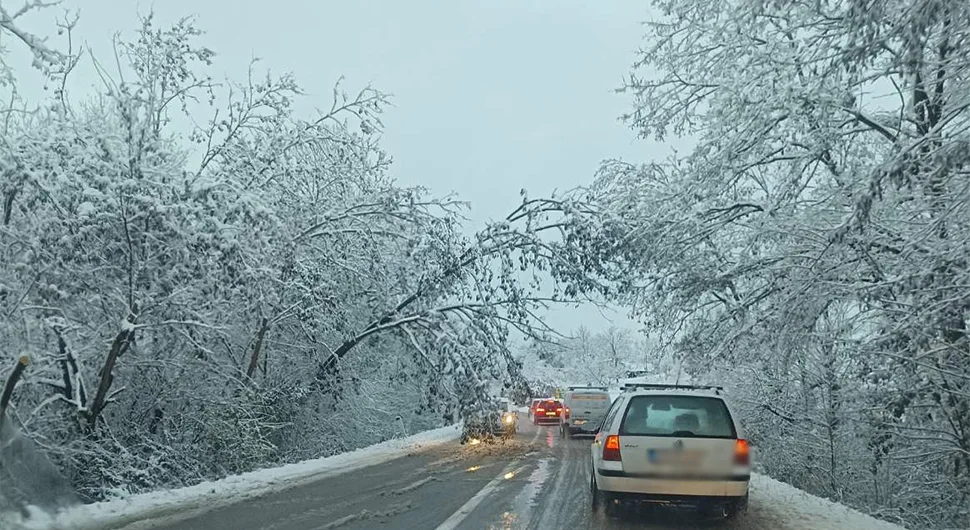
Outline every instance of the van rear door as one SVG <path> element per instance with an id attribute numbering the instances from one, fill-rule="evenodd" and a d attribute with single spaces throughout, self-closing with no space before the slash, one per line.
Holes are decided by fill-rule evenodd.
<path id="1" fill-rule="evenodd" d="M 573 391 L 567 395 L 566 404 L 569 409 L 569 422 L 570 426 L 579 427 L 584 427 L 588 424 L 598 426 L 609 409 L 611 402 L 608 392 L 591 390 L 585 390 L 583 391 Z"/>

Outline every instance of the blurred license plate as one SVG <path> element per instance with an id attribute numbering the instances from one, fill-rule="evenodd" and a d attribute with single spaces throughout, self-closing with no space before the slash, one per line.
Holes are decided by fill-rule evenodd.
<path id="1" fill-rule="evenodd" d="M 576 420 L 572 422 L 575 425 L 582 425 L 586 423 L 586 420 Z"/>
<path id="2" fill-rule="evenodd" d="M 681 450 L 649 449 L 647 456 L 650 463 L 661 465 L 668 465 L 694 467 L 698 466 L 701 462 L 703 458 L 703 453 L 699 451 Z"/>
<path id="3" fill-rule="evenodd" d="M 554 416 L 557 414 L 554 412 L 546 412 L 546 416 Z"/>

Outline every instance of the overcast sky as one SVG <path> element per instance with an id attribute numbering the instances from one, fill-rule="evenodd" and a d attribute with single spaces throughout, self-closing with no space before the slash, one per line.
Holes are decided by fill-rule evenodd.
<path id="1" fill-rule="evenodd" d="M 130 35 L 137 24 L 137 14 L 154 9 L 159 24 L 168 24 L 184 16 L 195 16 L 199 27 L 206 31 L 203 43 L 218 53 L 215 72 L 242 80 L 252 57 L 261 57 L 261 66 L 278 73 L 292 71 L 309 96 L 298 104 L 300 109 L 329 108 L 333 85 L 342 74 L 349 90 L 369 84 L 393 95 L 394 107 L 386 113 L 384 145 L 394 159 L 393 171 L 403 185 L 424 185 L 437 195 L 453 191 L 472 203 L 471 220 L 476 224 L 502 216 L 517 203 L 521 187 L 536 196 L 589 183 L 600 160 L 611 156 L 640 161 L 665 155 L 664 148 L 641 141 L 617 118 L 630 106 L 629 96 L 614 93 L 629 70 L 642 37 L 641 23 L 650 17 L 649 3 L 643 0 L 420 0 L 305 0 L 167 0 L 154 3 L 119 0 L 65 0 L 63 7 L 80 10 L 81 20 L 74 37 L 90 46 L 97 57 L 111 59 L 111 34 L 117 31 Z M 593 328 L 608 325 L 595 309 L 555 310 L 550 323 L 568 329 L 584 323 Z M 58 10 L 48 10 L 23 21 L 28 29 L 45 35 Z M 72 82 L 74 94 L 97 83 L 90 69 L 80 69 Z M 630 325 L 622 315 L 611 315 L 619 324 Z"/>

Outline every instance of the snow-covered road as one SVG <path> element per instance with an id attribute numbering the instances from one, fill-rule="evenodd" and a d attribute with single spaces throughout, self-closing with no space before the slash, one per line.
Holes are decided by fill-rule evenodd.
<path id="1" fill-rule="evenodd" d="M 392 460 L 388 450 L 368 457 L 358 466 L 341 466 L 336 475 L 330 465 L 319 465 L 322 479 L 310 480 L 295 468 L 264 484 L 258 496 L 230 492 L 235 504 L 218 501 L 216 487 L 208 502 L 186 502 L 182 520 L 172 521 L 171 515 L 130 523 L 100 526 L 106 528 L 181 530 L 322 530 L 326 529 L 359 530 L 376 528 L 445 530 L 458 529 L 600 529 L 681 530 L 718 527 L 756 530 L 849 529 L 901 530 L 896 526 L 884 523 L 759 475 L 753 480 L 749 513 L 733 525 L 711 525 L 682 512 L 622 513 L 614 517 L 591 513 L 588 488 L 588 439 L 560 440 L 554 428 L 526 426 L 510 445 L 462 447 L 453 441 L 443 441 L 440 433 L 429 437 L 434 443 Z M 293 488 L 281 490 L 279 480 L 292 480 Z M 268 477 L 274 470 L 257 472 Z"/>

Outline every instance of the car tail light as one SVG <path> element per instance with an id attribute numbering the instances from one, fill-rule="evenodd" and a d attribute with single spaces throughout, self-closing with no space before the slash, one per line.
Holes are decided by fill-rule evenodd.
<path id="1" fill-rule="evenodd" d="M 534 410 L 538 413 L 541 413 L 545 411 L 545 409 L 540 407 L 538 407 Z"/>
<path id="2" fill-rule="evenodd" d="M 608 461 L 621 461 L 620 447 L 618 435 L 608 435 L 606 438 L 603 451 L 603 460 Z"/>
<path id="3" fill-rule="evenodd" d="M 570 410 L 567 406 L 564 410 L 564 417 L 567 419 L 569 419 Z"/>
<path id="4" fill-rule="evenodd" d="M 737 439 L 735 445 L 734 460 L 737 465 L 749 465 L 750 461 L 750 449 L 747 440 L 743 439 Z"/>

